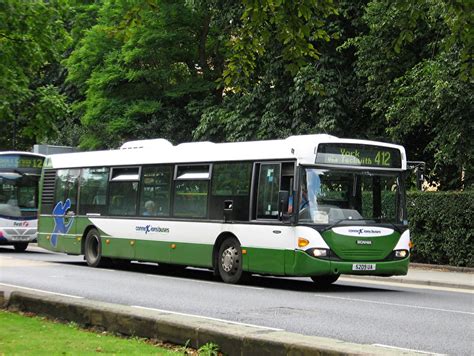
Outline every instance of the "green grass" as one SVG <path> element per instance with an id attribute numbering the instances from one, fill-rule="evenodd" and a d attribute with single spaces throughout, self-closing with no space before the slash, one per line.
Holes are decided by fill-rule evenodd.
<path id="1" fill-rule="evenodd" d="M 54 322 L 38 317 L 31 317 L 0 310 L 0 355 L 93 355 L 103 354 L 114 355 L 182 355 L 184 353 L 161 348 L 138 338 L 123 338 L 103 333 L 98 333 L 80 329 L 75 323 L 63 324 Z"/>

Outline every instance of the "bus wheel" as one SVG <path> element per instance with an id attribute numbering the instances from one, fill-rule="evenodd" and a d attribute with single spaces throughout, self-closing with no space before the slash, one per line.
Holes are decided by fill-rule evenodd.
<path id="1" fill-rule="evenodd" d="M 107 259 L 102 256 L 102 252 L 101 239 L 99 234 L 96 229 L 91 229 L 86 236 L 84 253 L 87 264 L 92 267 L 97 267 L 104 266 Z"/>
<path id="2" fill-rule="evenodd" d="M 220 247 L 218 257 L 218 268 L 219 274 L 222 280 L 226 283 L 238 283 L 241 279 L 243 271 L 242 268 L 242 253 L 240 243 L 234 238 L 227 238 Z"/>
<path id="3" fill-rule="evenodd" d="M 337 281 L 340 275 L 338 274 L 334 274 L 332 275 L 312 276 L 311 278 L 317 285 L 318 286 L 328 286 Z"/>
<path id="4" fill-rule="evenodd" d="M 21 243 L 16 243 L 14 244 L 14 248 L 16 252 L 24 252 L 28 246 L 28 242 L 19 242 Z"/>

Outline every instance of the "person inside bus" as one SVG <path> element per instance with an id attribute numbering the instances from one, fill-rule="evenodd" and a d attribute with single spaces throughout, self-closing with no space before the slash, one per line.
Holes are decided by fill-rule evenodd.
<path id="1" fill-rule="evenodd" d="M 150 200 L 149 200 L 145 202 L 144 206 L 145 210 L 144 210 L 142 215 L 145 216 L 155 216 L 156 214 L 156 206 L 154 202 Z"/>

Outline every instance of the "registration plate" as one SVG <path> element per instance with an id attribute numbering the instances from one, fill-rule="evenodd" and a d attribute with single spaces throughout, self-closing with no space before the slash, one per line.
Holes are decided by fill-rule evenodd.
<path id="1" fill-rule="evenodd" d="M 29 237 L 27 236 L 12 236 L 11 240 L 14 241 L 28 241 L 29 239 Z"/>
<path id="2" fill-rule="evenodd" d="M 355 271 L 375 271 L 376 269 L 376 264 L 353 264 L 352 266 L 352 270 Z"/>

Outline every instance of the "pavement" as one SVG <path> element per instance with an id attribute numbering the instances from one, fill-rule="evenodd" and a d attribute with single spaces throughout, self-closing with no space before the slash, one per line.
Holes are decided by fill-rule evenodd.
<path id="1" fill-rule="evenodd" d="M 341 277 L 341 280 L 356 279 L 391 282 L 406 284 L 430 286 L 452 288 L 457 289 L 474 290 L 474 268 L 430 265 L 425 264 L 411 263 L 409 269 L 407 276 L 380 277 L 370 276 L 353 276 Z"/>
<path id="2" fill-rule="evenodd" d="M 394 350 L 374 345 L 362 345 L 334 339 L 301 335 L 270 328 L 236 325 L 216 320 L 207 320 L 197 317 L 173 314 L 157 311 L 82 299 L 78 299 L 57 295 L 49 295 L 30 291 L 25 292 L 0 286 L 0 306 L 9 310 L 34 313 L 52 318 L 75 322 L 81 325 L 100 328 L 125 335 L 157 339 L 181 345 L 187 344 L 196 349 L 208 342 L 217 343 L 225 355 L 402 355 L 419 355 L 419 353 L 409 350 L 398 349 Z M 343 276 L 340 280 L 375 282 L 381 280 L 395 284 L 400 283 L 415 286 L 431 286 L 435 288 L 448 288 L 474 294 L 474 268 L 460 268 L 448 266 L 436 266 L 412 263 L 406 276 L 383 277 L 363 276 Z"/>

